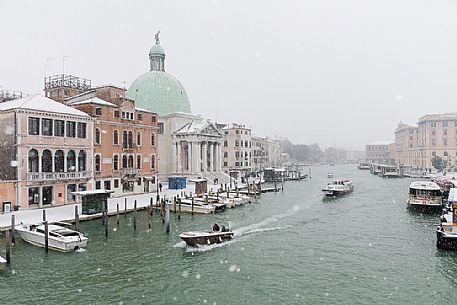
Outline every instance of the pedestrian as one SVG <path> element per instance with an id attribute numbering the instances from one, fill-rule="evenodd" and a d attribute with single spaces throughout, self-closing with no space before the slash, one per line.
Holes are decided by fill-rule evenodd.
<path id="1" fill-rule="evenodd" d="M 163 184 L 159 183 L 159 191 L 162 192 L 162 185 Z"/>

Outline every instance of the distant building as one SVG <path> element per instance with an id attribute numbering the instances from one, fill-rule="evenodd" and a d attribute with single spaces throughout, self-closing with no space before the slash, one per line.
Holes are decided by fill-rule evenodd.
<path id="1" fill-rule="evenodd" d="M 157 114 L 148 110 L 135 107 L 135 102 L 125 97 L 125 89 L 113 86 L 103 86 L 88 90 L 73 97 L 65 99 L 65 103 L 88 114 L 95 119 L 94 135 L 93 135 L 95 151 L 94 159 L 95 189 L 113 190 L 113 197 L 135 194 L 147 193 L 157 189 L 156 181 L 158 152 Z"/>
<path id="2" fill-rule="evenodd" d="M 457 113 L 445 113 L 443 114 L 431 114 L 420 117 L 416 126 L 412 126 L 400 123 L 395 132 L 395 139 L 396 159 L 397 163 L 411 166 L 422 169 L 427 169 L 432 168 L 432 158 L 437 157 L 442 159 L 444 168 L 455 169 L 457 166 Z"/>
<path id="3" fill-rule="evenodd" d="M 252 158 L 252 140 L 251 129 L 244 125 L 232 123 L 234 124 L 229 124 L 222 127 L 221 131 L 223 138 L 222 152 L 223 156 L 223 161 L 222 168 L 224 172 L 235 178 L 244 177 L 252 171 L 251 156 Z"/>
<path id="4" fill-rule="evenodd" d="M 86 113 L 39 95 L 23 98 L 0 103 L 0 121 L 2 125 L 0 129 L 0 156 L 0 210 L 4 210 L 7 205 L 18 208 L 43 207 L 75 202 L 76 198 L 71 192 L 93 190 L 93 144 L 94 120 Z"/>
<path id="5" fill-rule="evenodd" d="M 270 167 L 276 167 L 280 166 L 284 162 L 288 162 L 290 156 L 287 154 L 283 155 L 281 152 L 280 147 L 278 142 L 267 138 L 252 136 L 252 156 L 251 158 L 252 170 L 257 172 Z M 288 161 L 284 161 L 285 158 Z"/>
<path id="6" fill-rule="evenodd" d="M 381 141 L 366 145 L 365 155 L 366 153 L 366 159 L 376 163 L 391 164 L 395 164 L 395 157 L 394 155 L 395 151 L 394 147 L 394 143 L 390 141 Z"/>
<path id="7" fill-rule="evenodd" d="M 395 158 L 396 164 L 410 166 L 415 168 L 419 168 L 422 166 L 420 157 L 421 153 L 418 146 L 419 136 L 419 130 L 418 126 L 413 126 L 405 124 L 401 122 L 400 123 L 394 133 L 395 135 Z"/>

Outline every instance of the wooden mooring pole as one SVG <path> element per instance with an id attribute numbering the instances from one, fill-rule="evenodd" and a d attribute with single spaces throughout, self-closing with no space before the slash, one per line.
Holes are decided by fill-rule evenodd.
<path id="1" fill-rule="evenodd" d="M 46 220 L 46 211 L 47 210 L 43 209 L 42 214 L 42 221 L 45 222 Z"/>
<path id="2" fill-rule="evenodd" d="M 134 209 L 133 224 L 134 230 L 136 233 L 137 229 L 137 202 L 135 199 L 134 204 Z"/>
<path id="3" fill-rule="evenodd" d="M 104 212 L 103 211 L 104 224 L 105 238 L 108 238 L 108 212 L 106 208 Z"/>
<path id="4" fill-rule="evenodd" d="M 14 213 L 11 217 L 11 241 L 14 246 L 15 243 L 15 217 Z"/>
<path id="5" fill-rule="evenodd" d="M 119 204 L 117 204 L 116 209 L 116 215 L 117 227 L 119 224 Z"/>
<path id="6" fill-rule="evenodd" d="M 75 208 L 75 226 L 74 224 L 75 231 L 78 231 L 79 233 L 79 214 L 78 205 L 76 205 Z"/>
<path id="7" fill-rule="evenodd" d="M 191 204 L 191 215 L 195 214 L 194 213 L 194 197 L 192 197 Z"/>
<path id="8" fill-rule="evenodd" d="M 124 205 L 124 218 L 128 217 L 127 216 L 127 198 L 125 198 Z"/>
<path id="9" fill-rule="evenodd" d="M 45 253 L 48 253 L 49 249 L 49 231 L 48 222 L 46 221 L 44 222 L 45 226 Z"/>
<path id="10" fill-rule="evenodd" d="M 11 235 L 10 230 L 6 230 L 8 231 L 5 231 L 5 245 L 6 255 L 5 259 L 6 259 L 8 265 L 12 264 L 11 263 Z"/>
<path id="11" fill-rule="evenodd" d="M 170 232 L 170 210 L 169 205 L 166 205 L 165 214 L 166 233 L 169 234 Z"/>
<path id="12" fill-rule="evenodd" d="M 182 218 L 181 217 L 181 198 L 178 199 L 179 206 L 179 210 L 178 219 Z"/>

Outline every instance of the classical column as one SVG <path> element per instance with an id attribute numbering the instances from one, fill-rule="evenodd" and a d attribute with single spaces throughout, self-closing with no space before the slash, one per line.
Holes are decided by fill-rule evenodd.
<path id="1" fill-rule="evenodd" d="M 218 143 L 217 145 L 218 149 L 219 161 L 217 171 L 222 171 L 222 150 L 221 143 Z"/>
<path id="2" fill-rule="evenodd" d="M 172 169 L 171 169 L 173 173 L 176 173 L 177 171 L 177 144 L 175 141 L 172 146 Z"/>
<path id="3" fill-rule="evenodd" d="M 214 150 L 214 142 L 210 142 L 210 161 L 209 170 L 210 172 L 214 172 L 214 155 L 215 157 Z"/>
<path id="4" fill-rule="evenodd" d="M 187 145 L 187 150 L 186 171 L 188 172 L 192 172 L 192 158 L 191 147 L 192 147 L 190 142 L 188 142 Z"/>
<path id="5" fill-rule="evenodd" d="M 197 142 L 192 142 L 192 172 L 195 173 L 199 173 L 200 171 L 200 144 Z"/>
<path id="6" fill-rule="evenodd" d="M 207 142 L 202 142 L 202 161 L 202 168 L 203 172 L 206 172 L 208 169 L 208 159 L 207 161 L 208 149 L 209 143 Z"/>
<path id="7" fill-rule="evenodd" d="M 181 158 L 182 153 L 181 149 L 182 149 L 180 140 L 178 143 L 177 141 L 177 172 L 180 173 L 182 172 L 182 156 Z"/>

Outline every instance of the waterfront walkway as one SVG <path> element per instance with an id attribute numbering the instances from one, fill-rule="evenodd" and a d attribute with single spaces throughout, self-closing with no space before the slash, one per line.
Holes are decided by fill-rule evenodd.
<path id="1" fill-rule="evenodd" d="M 43 218 L 43 210 L 46 210 L 46 220 L 51 223 L 53 222 L 64 221 L 70 222 L 74 221 L 75 210 L 75 206 L 78 205 L 79 212 L 81 221 L 102 217 L 102 213 L 91 215 L 81 215 L 82 208 L 80 202 L 79 204 L 70 204 L 58 206 L 34 209 L 30 209 L 15 211 L 14 212 L 0 215 L 0 231 L 1 231 L 11 228 L 11 216 L 15 214 L 15 221 L 16 225 L 20 224 L 21 222 L 30 224 L 42 222 Z M 117 204 L 119 204 L 119 209 L 120 213 L 123 213 L 125 209 L 125 199 L 127 199 L 127 212 L 133 212 L 135 200 L 137 203 L 137 211 L 146 208 L 150 203 L 151 198 L 153 198 L 153 203 L 156 203 L 157 192 L 152 193 L 140 194 L 108 199 L 108 215 L 115 215 L 117 212 Z M 181 196 L 181 192 L 188 194 L 194 189 L 194 186 L 189 186 L 185 189 L 177 190 L 165 189 L 164 188 L 160 194 L 160 198 L 164 197 L 170 199 L 177 195 Z M 213 185 L 208 185 L 208 190 L 212 189 Z"/>

